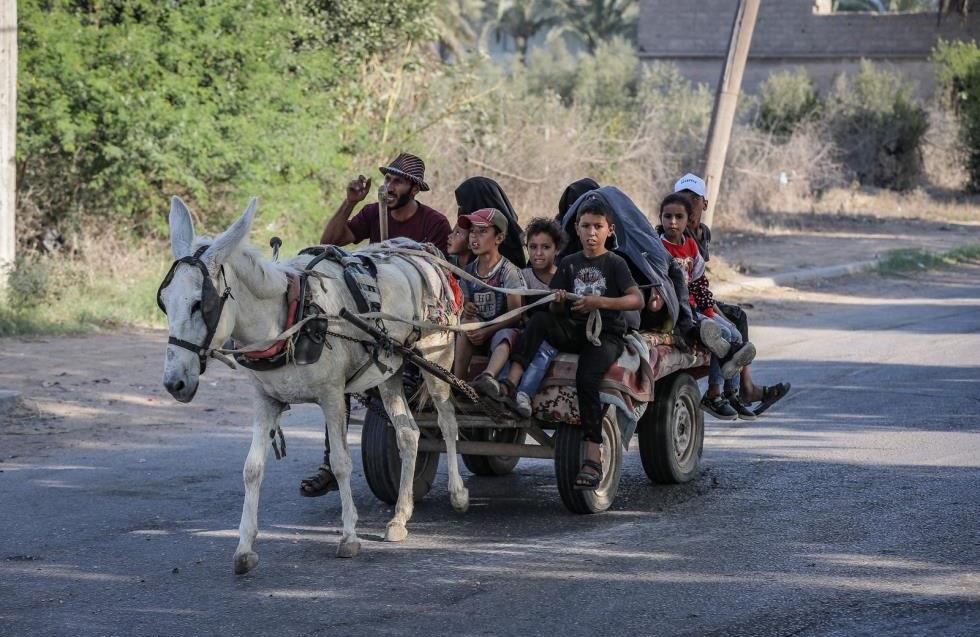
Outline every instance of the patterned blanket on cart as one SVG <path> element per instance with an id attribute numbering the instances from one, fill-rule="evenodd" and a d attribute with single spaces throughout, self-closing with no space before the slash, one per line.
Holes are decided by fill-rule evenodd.
<path id="1" fill-rule="evenodd" d="M 654 396 L 654 384 L 656 380 L 682 369 L 701 367 L 708 364 L 708 354 L 700 350 L 687 355 L 674 347 L 671 334 L 655 332 L 632 333 L 627 336 L 627 346 L 622 356 L 610 369 L 601 385 L 601 402 L 616 406 L 619 424 L 624 434 L 624 445 L 628 443 L 639 419 Z M 557 356 L 533 401 L 534 416 L 541 420 L 579 425 L 580 419 L 575 383 L 578 355 L 562 353 Z"/>

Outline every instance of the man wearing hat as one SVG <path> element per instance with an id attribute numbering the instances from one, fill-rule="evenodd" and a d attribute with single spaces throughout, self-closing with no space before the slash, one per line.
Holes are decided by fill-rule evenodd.
<path id="1" fill-rule="evenodd" d="M 401 153 L 388 166 L 378 168 L 385 178 L 384 182 L 387 194 L 388 222 L 388 238 L 404 237 L 423 243 L 431 243 L 445 253 L 451 228 L 446 216 L 430 207 L 417 201 L 415 197 L 421 191 L 428 191 L 429 187 L 424 180 L 424 162 L 413 154 Z M 327 224 L 321 236 L 320 243 L 342 246 L 365 241 L 380 242 L 379 203 L 371 203 L 363 207 L 358 214 L 351 218 L 354 207 L 368 195 L 371 189 L 371 179 L 361 175 L 348 185 L 345 199 Z"/>
<path id="2" fill-rule="evenodd" d="M 423 243 L 432 243 L 445 254 L 451 228 L 446 216 L 432 208 L 414 200 L 419 191 L 428 191 L 429 187 L 424 180 L 424 161 L 413 155 L 401 152 L 388 166 L 379 168 L 384 180 L 387 197 L 388 223 L 388 238 L 404 237 Z M 351 220 L 350 216 L 355 206 L 371 192 L 371 180 L 360 174 L 357 179 L 349 183 L 345 199 L 327 224 L 320 238 L 320 243 L 342 246 L 367 241 L 374 243 L 381 241 L 379 203 L 366 204 Z M 301 481 L 300 494 L 309 497 L 316 497 L 338 489 L 337 481 L 330 467 L 329 456 L 329 441 L 325 440 L 324 462 L 313 475 Z"/>
<path id="3" fill-rule="evenodd" d="M 706 184 L 703 179 L 689 172 L 675 183 L 674 192 L 685 195 L 691 203 L 692 212 L 686 232 L 696 240 L 700 254 L 706 263 L 709 259 L 710 244 L 712 239 L 711 230 L 701 221 L 703 212 L 707 210 L 708 205 Z M 756 416 L 760 416 L 789 392 L 791 388 L 790 383 L 780 383 L 770 386 L 759 386 L 753 382 L 751 366 L 745 366 L 741 372 L 741 388 L 737 399 L 743 403 L 749 403 L 760 402 L 759 406 L 750 411 Z M 722 315 L 736 327 L 745 342 L 748 342 L 748 319 L 742 308 L 736 305 L 714 301 Z"/>

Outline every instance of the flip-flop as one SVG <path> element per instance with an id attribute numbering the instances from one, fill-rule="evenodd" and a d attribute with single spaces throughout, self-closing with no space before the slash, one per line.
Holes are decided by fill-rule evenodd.
<path id="1" fill-rule="evenodd" d="M 316 474 L 304 479 L 301 481 L 300 490 L 301 495 L 307 497 L 317 497 L 325 495 L 332 491 L 339 490 L 339 485 L 335 476 L 329 466 L 325 465 L 320 465 Z M 307 485 L 311 486 L 310 491 L 303 487 Z"/>
<path id="2" fill-rule="evenodd" d="M 762 400 L 759 406 L 754 410 L 755 416 L 760 416 L 773 405 L 787 395 L 791 388 L 791 383 L 779 383 L 772 386 L 764 386 L 762 389 Z"/>

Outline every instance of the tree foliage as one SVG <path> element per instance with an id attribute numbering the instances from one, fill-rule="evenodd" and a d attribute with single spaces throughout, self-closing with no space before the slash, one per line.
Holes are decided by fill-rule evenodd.
<path id="1" fill-rule="evenodd" d="M 431 0 L 342 2 L 282 2 L 275 0 L 202 0 L 197 2 L 28 0 L 19 5 L 18 156 L 19 238 L 29 243 L 55 232 L 70 238 L 74 228 L 89 220 L 126 227 L 142 233 L 163 227 L 166 196 L 176 193 L 189 198 L 200 213 L 222 217 L 238 211 L 247 195 L 255 193 L 280 206 L 274 213 L 285 216 L 319 206 L 325 184 L 338 183 L 348 157 L 357 150 L 356 125 L 338 133 L 345 111 L 345 97 L 355 91 L 370 59 L 394 50 L 403 54 L 407 41 L 429 37 L 426 9 Z"/>
<path id="2" fill-rule="evenodd" d="M 640 4 L 635 0 L 563 0 L 562 7 L 568 28 L 582 39 L 589 49 L 594 52 L 601 43 L 610 41 L 617 36 L 634 40 Z"/>
<path id="3" fill-rule="evenodd" d="M 967 153 L 967 166 L 969 174 L 968 189 L 973 192 L 980 192 L 980 49 L 976 42 L 948 42 L 940 41 L 933 54 L 933 60 L 937 68 L 937 86 L 942 102 L 955 112 L 959 125 L 960 138 Z"/>

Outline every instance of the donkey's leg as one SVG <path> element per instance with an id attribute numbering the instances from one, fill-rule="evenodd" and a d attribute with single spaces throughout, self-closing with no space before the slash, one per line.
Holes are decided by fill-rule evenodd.
<path id="1" fill-rule="evenodd" d="M 400 372 L 385 381 L 378 387 L 382 402 L 395 430 L 401 465 L 399 492 L 395 507 L 395 515 L 387 526 L 385 540 L 393 542 L 402 541 L 408 535 L 406 525 L 412 514 L 414 506 L 413 495 L 413 488 L 419 436 L 419 429 L 412 416 L 404 392 L 402 372 Z"/>
<path id="2" fill-rule="evenodd" d="M 458 439 L 458 423 L 456 419 L 455 409 L 451 400 L 451 388 L 449 383 L 427 372 L 422 372 L 427 388 L 438 414 L 438 423 L 446 445 L 446 452 L 449 480 L 448 485 L 451 503 L 454 509 L 459 512 L 465 512 L 468 508 L 469 501 L 468 492 L 464 485 L 460 474 L 456 449 L 456 443 Z M 448 337 L 448 343 L 443 351 L 430 355 L 431 359 L 445 367 L 452 361 L 452 337 Z"/>
<path id="3" fill-rule="evenodd" d="M 264 474 L 265 465 L 271 440 L 270 433 L 274 432 L 279 422 L 284 405 L 256 390 L 256 396 L 253 402 L 253 432 L 251 444 L 243 470 L 245 497 L 239 530 L 240 540 L 234 556 L 234 570 L 236 574 L 244 574 L 256 566 L 258 562 L 258 555 L 252 551 L 252 546 L 257 534 L 257 511 L 260 489 Z"/>
<path id="4" fill-rule="evenodd" d="M 330 449 L 331 468 L 338 482 L 341 502 L 343 527 L 342 536 L 336 555 L 347 558 L 356 557 L 360 551 L 360 543 L 356 534 L 357 512 L 352 496 L 351 479 L 353 465 L 347 441 L 347 416 L 342 385 L 339 390 L 333 386 L 320 396 L 320 406 L 325 418 Z"/>

